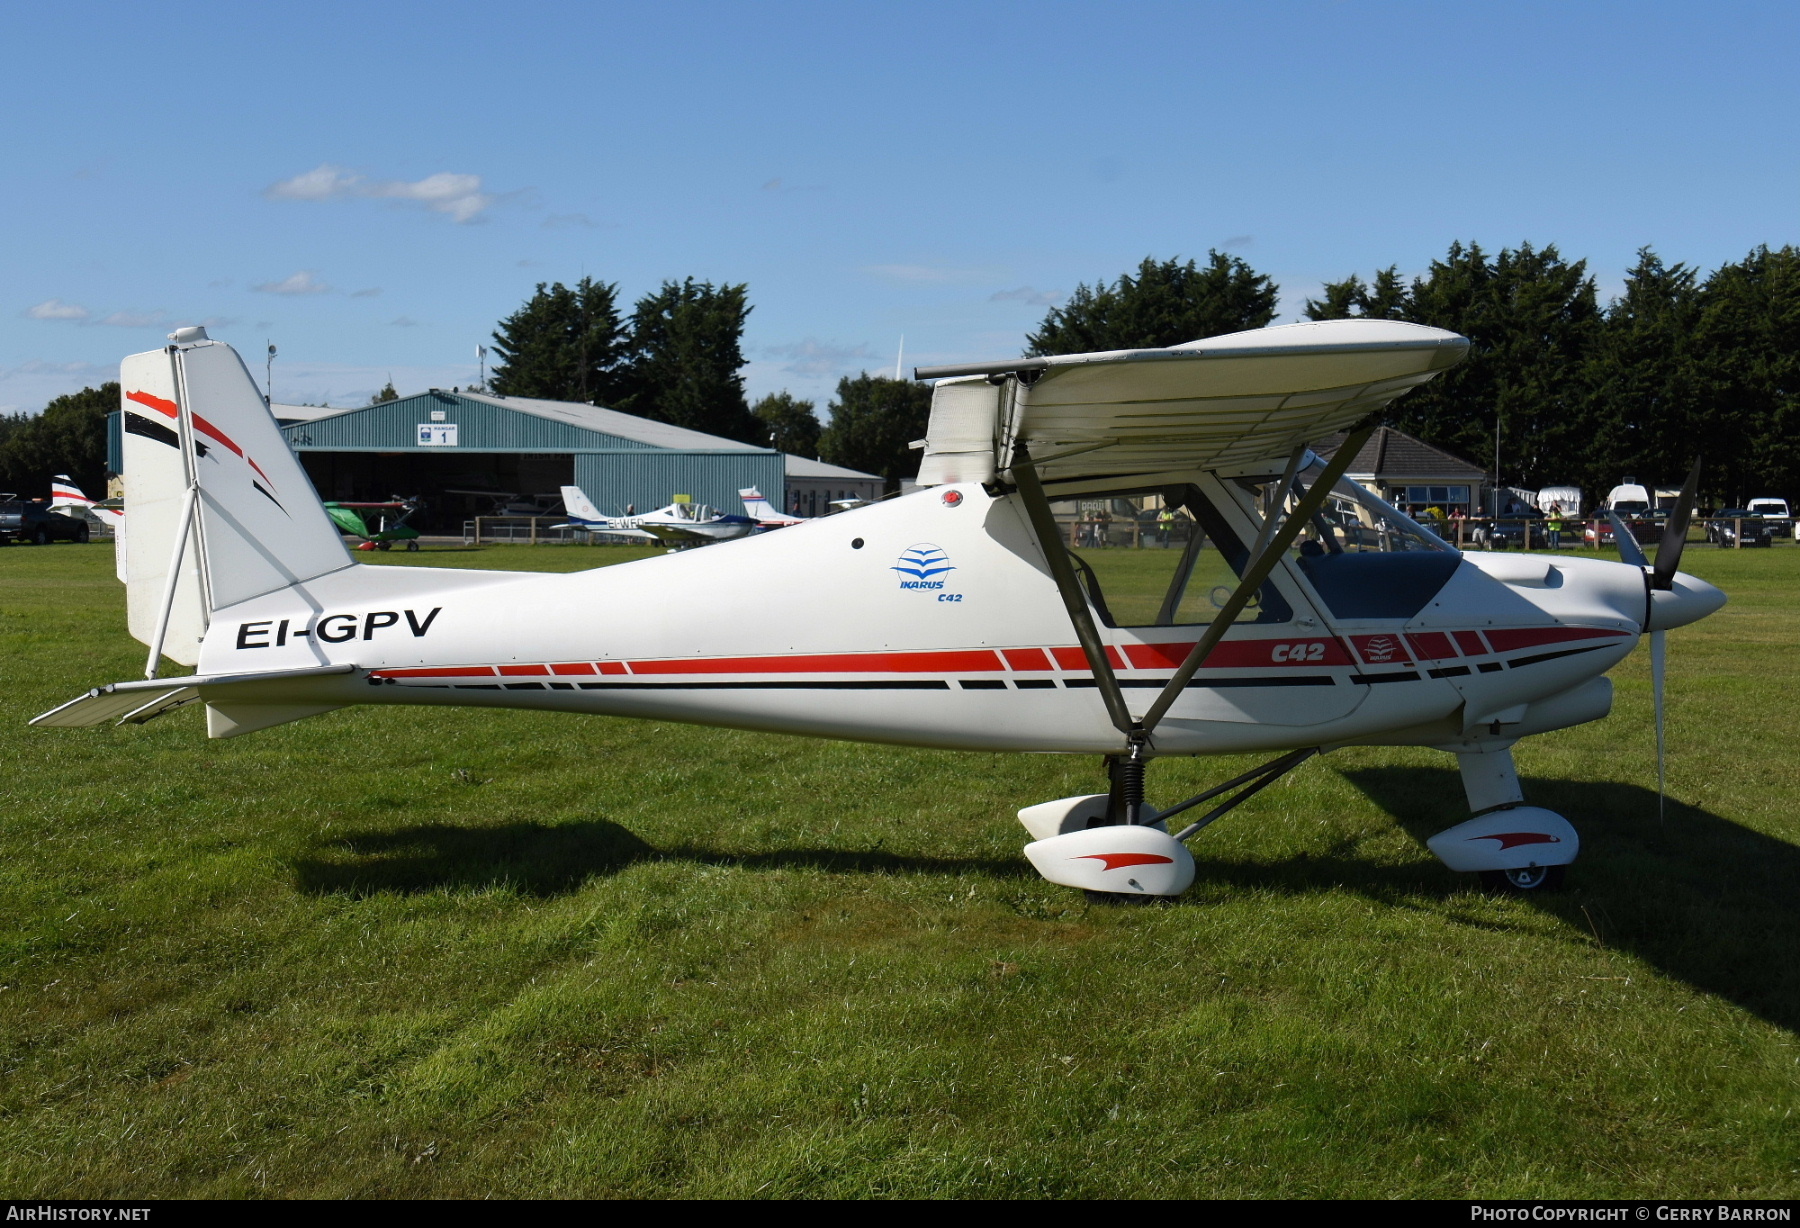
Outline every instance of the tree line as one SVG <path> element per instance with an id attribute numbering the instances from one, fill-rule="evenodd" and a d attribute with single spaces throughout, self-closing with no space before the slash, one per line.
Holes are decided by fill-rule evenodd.
<path id="1" fill-rule="evenodd" d="M 1499 429 L 1501 480 L 1530 489 L 1570 483 L 1598 496 L 1629 474 L 1648 484 L 1677 485 L 1698 456 L 1703 458 L 1702 490 L 1712 501 L 1736 504 L 1761 494 L 1791 495 L 1800 490 L 1800 459 L 1792 442 L 1800 408 L 1800 249 L 1761 246 L 1705 275 L 1687 264 L 1668 265 L 1650 247 L 1641 248 L 1620 296 L 1602 305 L 1585 261 L 1567 261 L 1554 246 L 1502 249 L 1491 257 L 1476 244 L 1455 244 L 1422 275 L 1406 283 L 1393 268 L 1326 284 L 1319 299 L 1306 302 L 1307 318 L 1396 318 L 1453 330 L 1471 339 L 1466 361 L 1391 406 L 1393 425 L 1489 467 Z"/>
<path id="2" fill-rule="evenodd" d="M 1733 503 L 1759 494 L 1800 495 L 1800 457 L 1792 443 L 1800 396 L 1800 248 L 1760 246 L 1706 274 L 1642 248 L 1619 297 L 1602 304 L 1586 263 L 1529 243 L 1492 253 L 1460 241 L 1410 281 L 1394 266 L 1328 283 L 1302 309 L 1307 319 L 1364 318 L 1405 320 L 1459 332 L 1472 342 L 1465 362 L 1389 407 L 1391 424 L 1488 468 L 1499 429 L 1501 481 L 1531 489 L 1570 483 L 1598 496 L 1629 473 L 1648 484 L 1674 485 L 1703 453 L 1703 491 L 1711 501 Z M 591 403 L 880 475 L 893 483 L 914 473 L 918 455 L 906 446 L 925 434 L 931 393 L 927 386 L 866 373 L 841 379 L 822 423 L 812 403 L 783 392 L 746 404 L 741 336 L 751 308 L 746 285 L 668 280 L 622 314 L 616 285 L 584 278 L 573 287 L 546 283 L 495 328 L 493 392 Z M 1239 257 L 1210 250 L 1204 261 L 1150 258 L 1112 281 L 1080 285 L 1027 335 L 1026 356 L 1158 347 L 1269 325 L 1278 307 L 1279 287 Z M 0 416 L 0 490 L 37 493 L 57 471 L 97 488 L 104 474 L 105 416 L 118 406 L 116 383 L 57 398 L 41 414 Z"/>

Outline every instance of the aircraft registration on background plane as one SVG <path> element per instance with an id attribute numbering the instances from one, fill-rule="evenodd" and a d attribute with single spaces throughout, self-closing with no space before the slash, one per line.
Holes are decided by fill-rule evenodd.
<path id="1" fill-rule="evenodd" d="M 236 352 L 194 328 L 122 363 L 126 471 L 133 521 L 127 600 L 131 633 L 149 646 L 145 679 L 103 686 L 34 719 L 42 727 L 144 721 L 193 702 L 205 705 L 209 736 L 227 738 L 360 703 L 504 707 L 649 718 L 924 747 L 1104 755 L 1107 791 L 1025 806 L 1026 857 L 1047 879 L 1108 898 L 1179 895 L 1196 874 L 1187 840 L 1309 756 L 1353 745 L 1427 746 L 1457 757 L 1470 814 L 1426 842 L 1444 864 L 1511 891 L 1552 887 L 1580 847 L 1572 824 L 1524 799 L 1510 752 L 1517 739 L 1603 718 L 1612 704 L 1608 671 L 1650 635 L 1661 729 L 1662 634 L 1720 609 L 1725 595 L 1677 569 L 1696 480 L 1692 474 L 1653 566 L 1622 533 L 1626 562 L 1563 556 L 1461 553 L 1342 475 L 1390 401 L 1461 361 L 1469 342 L 1449 332 L 1394 321 L 1340 320 L 1254 330 L 1161 349 L 1009 360 L 916 372 L 937 379 L 917 492 L 742 540 L 568 575 L 368 566 L 352 561 Z M 1193 524 L 1184 547 L 1154 553 L 1165 569 L 1150 587 L 1110 560 L 1149 552 L 1070 550 L 1052 504 L 1151 494 Z M 1267 764 L 1163 810 L 1147 801 L 1146 772 L 1158 756 L 1273 753 Z M 1329 463 L 1307 444 L 1348 431 Z M 569 510 L 616 531 L 584 498 Z M 158 678 L 165 656 L 197 673 Z"/>
<path id="2" fill-rule="evenodd" d="M 759 525 L 755 519 L 720 512 L 706 505 L 678 500 L 649 513 L 606 517 L 578 486 L 564 485 L 561 491 L 570 526 L 608 534 L 652 540 L 674 549 L 681 549 L 744 537 L 754 532 Z"/>

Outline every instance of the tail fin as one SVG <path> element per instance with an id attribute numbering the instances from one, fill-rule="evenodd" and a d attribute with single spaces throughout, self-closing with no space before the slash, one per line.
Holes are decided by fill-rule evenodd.
<path id="1" fill-rule="evenodd" d="M 774 509 L 756 487 L 738 490 L 747 515 L 760 520 L 767 519 L 775 514 Z"/>
<path id="2" fill-rule="evenodd" d="M 341 541 L 236 351 L 195 329 L 175 333 L 175 345 L 125 358 L 121 368 L 125 482 L 131 517 L 131 544 L 126 573 L 130 634 L 181 664 L 197 665 L 200 642 L 213 611 L 352 565 Z"/>
<path id="3" fill-rule="evenodd" d="M 84 511 L 92 508 L 95 501 L 84 494 L 68 475 L 52 475 L 50 510 L 57 510 L 64 507 L 72 507 Z"/>
<path id="4" fill-rule="evenodd" d="M 602 521 L 607 519 L 578 486 L 567 485 L 560 487 L 565 509 L 572 518 L 590 521 Z"/>

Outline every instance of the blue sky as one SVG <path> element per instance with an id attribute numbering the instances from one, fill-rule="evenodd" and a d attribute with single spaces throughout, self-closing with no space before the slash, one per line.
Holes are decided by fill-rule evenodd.
<path id="1" fill-rule="evenodd" d="M 1326 280 L 1392 263 L 1416 272 L 1459 237 L 1495 247 L 1533 240 L 1587 259 L 1606 294 L 1643 244 L 1708 270 L 1754 246 L 1800 242 L 1800 6 L 1771 4 L 963 3 L 35 5 L 10 8 L 1 92 L 10 121 L 0 206 L 0 407 L 36 410 L 51 396 L 111 377 L 122 354 L 155 347 L 174 324 L 205 321 L 258 367 L 266 339 L 276 342 L 275 398 L 359 404 L 391 374 L 403 392 L 473 380 L 476 345 L 543 280 L 616 280 L 627 303 L 668 277 L 747 282 L 754 309 L 745 338 L 751 395 L 786 388 L 824 404 L 839 375 L 891 368 L 903 333 L 908 364 L 1001 357 L 1076 283 L 1114 277 L 1141 259 L 1231 250 L 1280 283 L 1286 319 Z"/>

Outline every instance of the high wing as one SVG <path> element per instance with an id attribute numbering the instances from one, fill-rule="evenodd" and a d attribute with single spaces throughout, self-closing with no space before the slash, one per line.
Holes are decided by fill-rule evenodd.
<path id="1" fill-rule="evenodd" d="M 1287 456 L 1296 447 L 1346 428 L 1462 359 L 1470 343 L 1455 333 L 1397 321 L 1337 320 L 1297 324 L 1220 336 L 1164 349 L 1116 351 L 916 369 L 917 379 L 943 379 L 935 388 L 919 482 L 988 481 L 1011 465 L 1017 444 L 1026 445 L 1044 481 L 1199 469 L 1218 470 Z"/>

